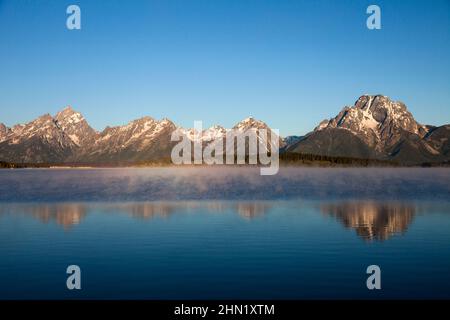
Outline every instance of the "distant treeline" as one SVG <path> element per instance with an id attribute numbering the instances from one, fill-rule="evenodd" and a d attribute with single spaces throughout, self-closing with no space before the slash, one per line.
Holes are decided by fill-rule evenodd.
<path id="1" fill-rule="evenodd" d="M 450 167 L 450 160 L 439 162 L 427 162 L 410 165 L 403 164 L 395 161 L 389 160 L 367 159 L 347 157 L 337 157 L 322 155 L 288 152 L 280 154 L 280 163 L 284 164 L 293 165 L 329 166 L 344 166 L 367 167 L 373 166 L 412 167 Z"/>
<path id="2" fill-rule="evenodd" d="M 387 160 L 369 159 L 356 158 L 348 157 L 337 157 L 322 155 L 299 153 L 295 153 L 288 152 L 280 154 L 280 162 L 286 164 L 291 164 L 319 166 L 356 166 L 360 167 L 377 166 L 400 166 L 400 164 L 396 162 Z"/>
<path id="3" fill-rule="evenodd" d="M 369 167 L 373 166 L 384 167 L 393 167 L 406 166 L 397 162 L 388 160 L 368 159 L 345 157 L 336 157 L 312 154 L 286 152 L 280 154 L 280 165 L 316 166 L 323 167 L 336 167 L 340 166 L 347 167 Z M 169 166 L 173 165 L 170 158 L 163 158 L 158 160 L 154 160 L 134 162 L 91 163 L 13 163 L 0 161 L 0 168 L 40 168 L 63 167 L 72 167 L 76 168 L 87 167 L 103 168 L 114 167 L 146 167 Z M 450 161 L 446 161 L 439 163 L 425 163 L 414 165 L 425 167 L 450 167 Z M 245 163 L 249 163 L 248 155 L 245 160 Z M 235 164 L 237 159 L 235 156 Z"/>
<path id="4" fill-rule="evenodd" d="M 69 163 L 65 162 L 59 163 L 54 162 L 50 163 L 15 163 L 0 161 L 0 169 L 3 168 L 59 168 L 57 167 L 64 168 L 70 167 L 77 168 L 89 167 L 98 168 L 123 167 L 138 166 L 136 167 L 145 166 L 167 166 L 172 164 L 170 158 L 168 159 L 164 159 L 152 161 L 126 162 L 125 161 L 121 162 L 95 163 L 83 163 L 79 162 L 75 163 Z"/>
<path id="5" fill-rule="evenodd" d="M 0 161 L 0 168 L 22 168 L 23 166 L 17 164 L 5 162 L 4 161 Z"/>

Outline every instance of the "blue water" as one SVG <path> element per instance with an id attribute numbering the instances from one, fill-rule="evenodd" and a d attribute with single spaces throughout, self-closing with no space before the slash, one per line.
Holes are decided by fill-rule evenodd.
<path id="1" fill-rule="evenodd" d="M 0 170 L 0 299 L 72 299 L 76 298 L 125 299 L 347 299 L 450 298 L 450 169 L 327 169 L 283 168 L 276 177 L 260 177 L 259 171 L 247 168 L 207 169 L 202 168 L 180 169 L 159 169 L 35 170 Z M 66 289 L 66 267 L 72 263 L 81 267 L 82 291 Z M 381 267 L 381 290 L 368 290 L 366 286 L 366 267 L 375 264 Z"/>

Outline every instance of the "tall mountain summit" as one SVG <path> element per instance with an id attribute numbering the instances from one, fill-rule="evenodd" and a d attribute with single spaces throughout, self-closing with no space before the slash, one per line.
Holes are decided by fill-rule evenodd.
<path id="1" fill-rule="evenodd" d="M 385 160 L 394 160 L 404 164 L 417 164 L 425 162 L 439 162 L 449 160 L 450 139 L 450 125 L 437 127 L 418 123 L 402 102 L 393 101 L 384 95 L 362 95 L 353 106 L 345 106 L 336 117 L 321 122 L 312 132 L 288 147 L 286 151 L 316 154 L 320 155 L 378 159 Z"/>
<path id="2" fill-rule="evenodd" d="M 61 129 L 61 125 L 57 119 L 48 114 L 45 114 L 26 124 L 19 124 L 9 128 L 2 126 L 0 137 L 0 158 L 5 161 L 14 162 L 53 162 L 62 161 L 72 154 L 73 150 L 77 148 L 77 144 L 70 138 L 68 133 Z"/>
<path id="3" fill-rule="evenodd" d="M 73 110 L 71 106 L 68 106 L 56 114 L 54 118 L 55 123 L 57 123 L 58 127 L 71 139 L 74 144 L 81 147 L 89 144 L 92 140 L 96 138 L 97 134 L 95 130 L 91 128 L 80 112 Z"/>

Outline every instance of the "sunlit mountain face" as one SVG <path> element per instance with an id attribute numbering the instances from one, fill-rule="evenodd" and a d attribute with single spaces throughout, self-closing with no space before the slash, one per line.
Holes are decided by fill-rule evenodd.
<path id="1" fill-rule="evenodd" d="M 392 202 L 380 203 L 368 201 L 358 201 L 354 202 L 345 202 L 322 204 L 320 208 L 323 214 L 334 217 L 347 228 L 355 230 L 358 236 L 367 241 L 384 241 L 395 235 L 405 233 L 412 222 L 416 214 L 416 206 L 409 204 Z"/>
<path id="2" fill-rule="evenodd" d="M 119 165 L 170 160 L 171 151 L 176 144 L 170 137 L 175 131 L 191 140 L 198 137 L 203 147 L 224 144 L 224 139 L 231 130 L 240 136 L 250 131 L 264 130 L 279 141 L 278 146 L 272 146 L 268 138 L 263 135 L 257 136 L 269 152 L 279 147 L 282 152 L 299 153 L 336 157 L 346 157 L 392 161 L 402 165 L 413 165 L 428 163 L 447 163 L 450 159 L 450 125 L 435 126 L 419 124 L 405 104 L 382 95 L 363 95 L 351 106 L 346 106 L 333 118 L 324 120 L 311 132 L 301 137 L 279 137 L 265 122 L 249 117 L 239 122 L 230 130 L 218 125 L 200 131 L 182 128 L 167 118 L 160 120 L 145 116 L 121 126 L 107 127 L 101 132 L 94 131 L 82 114 L 70 107 L 65 108 L 54 116 L 46 114 L 26 124 L 17 124 L 10 128 L 0 122 L 0 161 L 12 163 L 54 163 L 102 165 Z M 232 152 L 233 148 L 224 148 L 224 153 Z"/>

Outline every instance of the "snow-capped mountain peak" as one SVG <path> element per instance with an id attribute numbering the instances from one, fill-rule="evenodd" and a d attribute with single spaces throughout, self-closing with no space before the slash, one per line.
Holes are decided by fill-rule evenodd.
<path id="1" fill-rule="evenodd" d="M 227 130 L 223 127 L 219 125 L 215 125 L 203 131 L 202 140 L 205 141 L 210 141 L 215 140 L 219 138 L 222 138 L 226 136 Z"/>
<path id="2" fill-rule="evenodd" d="M 98 133 L 93 129 L 91 128 L 85 119 L 82 114 L 74 110 L 71 106 L 67 106 L 61 111 L 56 114 L 54 118 L 54 121 L 59 128 L 70 138 L 75 145 L 80 146 L 85 145 L 91 143 L 94 137 Z"/>
<path id="3" fill-rule="evenodd" d="M 202 131 L 201 133 L 197 130 L 195 128 L 191 128 L 187 129 L 181 127 L 177 128 L 181 134 L 185 135 L 187 138 L 193 141 L 197 139 L 199 139 L 204 142 L 208 142 L 214 140 L 225 137 L 227 130 L 223 127 L 219 125 L 215 125 L 211 127 Z"/>
<path id="4" fill-rule="evenodd" d="M 105 157 L 109 157 L 111 154 L 128 151 L 133 153 L 142 151 L 153 144 L 157 144 L 161 137 L 165 139 L 170 136 L 171 132 L 175 129 L 175 125 L 168 119 L 164 119 L 160 121 L 156 120 L 148 116 L 147 116 L 134 120 L 123 126 L 108 127 L 100 133 L 98 139 L 96 139 L 94 143 L 83 150 L 81 157 L 85 156 L 90 157 L 98 156 Z"/>
<path id="5" fill-rule="evenodd" d="M 270 129 L 268 125 L 262 121 L 257 120 L 253 117 L 250 116 L 241 121 L 234 126 L 233 129 L 244 131 L 250 128 L 259 129 Z"/>
<path id="6" fill-rule="evenodd" d="M 215 125 L 209 128 L 202 131 L 200 135 L 195 128 L 184 129 L 180 127 L 178 130 L 192 141 L 200 137 L 201 141 L 205 142 L 209 142 L 215 140 L 225 138 L 227 134 L 231 130 L 236 130 L 242 133 L 250 129 L 265 129 L 269 132 L 271 130 L 268 125 L 261 121 L 257 120 L 252 117 L 249 117 L 239 122 L 231 129 L 226 129 L 219 125 Z"/>
<path id="7" fill-rule="evenodd" d="M 402 102 L 392 101 L 388 97 L 381 95 L 363 95 L 357 100 L 353 106 L 347 106 L 334 118 L 322 121 L 315 129 L 315 132 L 329 128 L 339 128 L 348 130 L 362 138 L 367 143 L 372 146 L 379 146 L 383 145 L 387 138 L 393 134 L 401 131 L 405 131 L 413 133 L 423 137 L 427 133 L 427 128 L 417 123 L 412 115 Z"/>
<path id="8" fill-rule="evenodd" d="M 55 119 L 59 124 L 63 130 L 68 127 L 72 125 L 75 125 L 85 120 L 81 113 L 74 111 L 71 106 L 68 106 L 59 112 L 55 115 Z"/>

